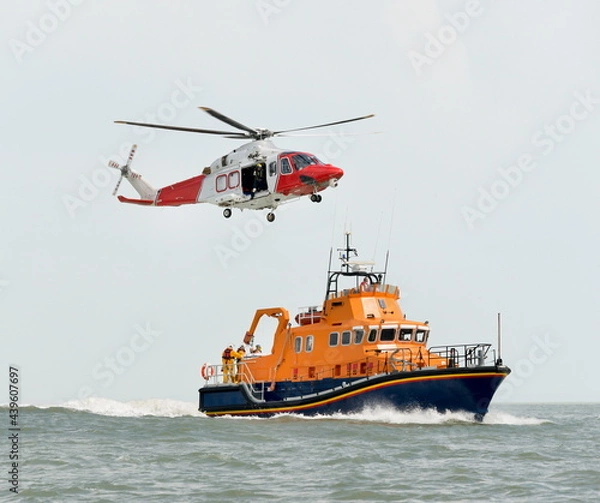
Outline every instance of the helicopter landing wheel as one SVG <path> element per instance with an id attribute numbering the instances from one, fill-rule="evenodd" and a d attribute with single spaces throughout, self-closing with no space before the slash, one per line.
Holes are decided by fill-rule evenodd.
<path id="1" fill-rule="evenodd" d="M 229 218 L 230 218 L 232 214 L 232 210 L 229 208 L 225 208 L 223 211 L 223 216 L 228 219 Z"/>
<path id="2" fill-rule="evenodd" d="M 275 219 L 275 214 L 272 212 L 271 212 L 266 215 L 266 218 L 268 222 L 273 222 Z"/>
<path id="3" fill-rule="evenodd" d="M 319 203 L 322 201 L 322 196 L 318 194 L 312 194 L 310 198 L 312 202 Z"/>

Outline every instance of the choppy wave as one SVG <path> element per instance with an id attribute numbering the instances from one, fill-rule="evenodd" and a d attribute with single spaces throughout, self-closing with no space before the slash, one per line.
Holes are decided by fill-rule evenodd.
<path id="1" fill-rule="evenodd" d="M 153 399 L 122 402 L 103 398 L 91 397 L 83 400 L 73 400 L 59 405 L 40 407 L 38 408 L 61 408 L 75 411 L 86 412 L 105 416 L 120 417 L 141 417 L 146 416 L 165 417 L 169 418 L 191 416 L 203 416 L 197 409 L 197 403 L 185 402 L 167 399 Z"/>
<path id="2" fill-rule="evenodd" d="M 535 426 L 552 423 L 552 421 L 545 419 L 541 419 L 534 417 L 520 417 L 504 412 L 490 412 L 485 417 L 483 422 L 484 424 L 505 425 L 528 426 Z"/>

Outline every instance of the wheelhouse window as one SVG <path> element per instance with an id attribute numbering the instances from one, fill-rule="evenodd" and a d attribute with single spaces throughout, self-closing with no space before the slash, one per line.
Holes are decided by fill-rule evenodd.
<path id="1" fill-rule="evenodd" d="M 426 342 L 427 340 L 428 330 L 418 329 L 417 328 L 415 338 L 416 342 Z"/>
<path id="2" fill-rule="evenodd" d="M 383 328 L 381 331 L 380 337 L 380 341 L 383 342 L 390 342 L 395 340 L 396 330 L 397 329 L 391 328 Z"/>
<path id="3" fill-rule="evenodd" d="M 399 331 L 399 340 L 402 341 L 411 341 L 412 337 L 413 329 L 405 328 L 401 328 Z"/>
<path id="4" fill-rule="evenodd" d="M 337 332 L 331 332 L 329 338 L 329 345 L 332 346 L 337 346 L 338 344 L 339 337 L 339 333 Z"/>
<path id="5" fill-rule="evenodd" d="M 306 337 L 305 350 L 307 352 L 312 352 L 314 343 L 314 336 L 312 335 L 310 335 Z"/>
<path id="6" fill-rule="evenodd" d="M 282 158 L 281 161 L 281 173 L 284 174 L 288 174 L 292 173 L 292 169 L 289 161 L 288 158 Z"/>
<path id="7" fill-rule="evenodd" d="M 370 329 L 368 337 L 368 339 L 367 339 L 369 343 L 373 343 L 376 342 L 377 336 L 377 329 Z"/>
<path id="8" fill-rule="evenodd" d="M 296 337 L 294 341 L 294 349 L 296 353 L 300 353 L 302 349 L 302 337 Z"/>
<path id="9" fill-rule="evenodd" d="M 361 344 L 364 337 L 364 333 L 365 333 L 363 329 L 355 329 L 354 332 L 354 344 Z"/>
<path id="10" fill-rule="evenodd" d="M 344 331 L 343 333 L 342 331 L 341 344 L 344 345 L 349 345 L 351 342 L 351 332 L 349 331 Z"/>

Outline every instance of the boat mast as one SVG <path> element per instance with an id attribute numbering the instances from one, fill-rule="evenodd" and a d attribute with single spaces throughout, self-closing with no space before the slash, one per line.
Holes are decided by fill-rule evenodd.
<path id="1" fill-rule="evenodd" d="M 386 279 L 388 266 L 389 260 L 389 248 L 386 253 L 385 265 L 384 270 L 383 277 L 380 281 L 381 284 L 384 284 Z"/>
<path id="2" fill-rule="evenodd" d="M 496 363 L 496 365 L 502 365 L 503 363 L 501 356 L 502 344 L 502 336 L 501 317 L 501 313 L 498 313 L 497 325 L 498 329 L 498 355 Z"/>
<path id="3" fill-rule="evenodd" d="M 346 241 L 345 248 L 338 249 L 339 252 L 344 252 L 341 257 L 345 273 L 350 272 L 350 265 L 349 263 L 351 251 L 357 257 L 357 250 L 350 247 L 350 237 L 351 233 L 346 231 L 345 235 Z"/>

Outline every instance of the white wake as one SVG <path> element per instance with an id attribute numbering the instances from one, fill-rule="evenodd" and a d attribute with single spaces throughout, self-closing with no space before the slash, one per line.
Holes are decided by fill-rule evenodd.
<path id="1" fill-rule="evenodd" d="M 73 400 L 56 406 L 77 411 L 87 412 L 100 415 L 118 417 L 137 417 L 150 416 L 172 418 L 176 417 L 195 416 L 205 416 L 197 410 L 197 403 L 179 401 L 167 399 L 152 399 L 123 402 L 102 398 L 92 397 L 82 400 Z"/>
<path id="2" fill-rule="evenodd" d="M 328 415 L 305 416 L 287 413 L 274 416 L 272 419 L 325 420 L 336 420 L 399 425 L 441 425 L 460 424 L 534 426 L 549 423 L 550 421 L 533 417 L 519 417 L 503 412 L 489 412 L 482 421 L 477 421 L 473 413 L 465 412 L 439 412 L 434 409 L 415 409 L 408 411 L 401 411 L 392 407 L 377 406 L 366 408 L 359 412 L 353 413 L 336 413 Z"/>

